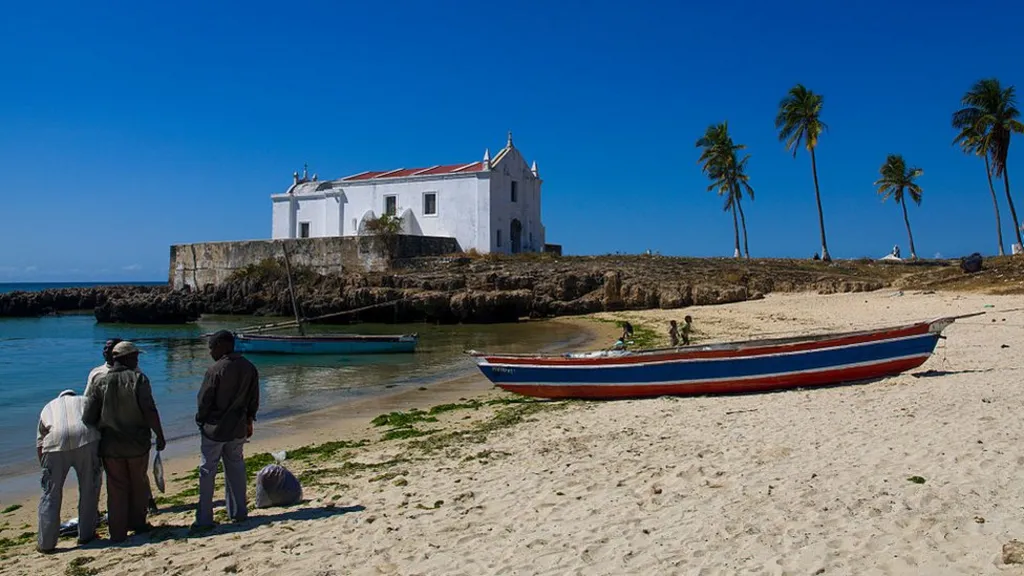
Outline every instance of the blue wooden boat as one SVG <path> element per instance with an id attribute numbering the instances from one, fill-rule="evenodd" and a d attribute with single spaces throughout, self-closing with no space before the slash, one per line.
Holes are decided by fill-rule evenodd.
<path id="1" fill-rule="evenodd" d="M 300 313 L 293 284 L 289 257 L 286 243 L 281 243 L 287 276 L 290 298 L 295 319 L 287 322 L 239 329 L 234 333 L 236 350 L 243 353 L 256 354 L 344 355 L 413 353 L 418 342 L 418 334 L 384 335 L 330 334 L 307 335 L 304 327 L 307 323 L 351 314 L 384 306 L 396 305 L 399 300 L 391 301 L 346 311 L 323 315 L 313 318 L 303 318 Z M 289 328 L 297 327 L 300 335 L 277 335 L 263 334 L 264 330 Z"/>
<path id="2" fill-rule="evenodd" d="M 259 354 L 311 354 L 334 355 L 413 353 L 418 342 L 418 334 L 387 335 L 324 334 L 320 335 L 280 335 L 235 333 L 235 349 L 242 353 Z"/>
<path id="3" fill-rule="evenodd" d="M 669 395 L 700 395 L 765 391 L 830 385 L 875 379 L 901 373 L 920 366 L 930 357 L 944 329 L 957 319 L 978 315 L 970 314 L 894 327 L 854 332 L 815 335 L 803 337 L 691 346 L 642 351 L 614 350 L 554 355 L 493 354 L 469 351 L 484 375 L 499 388 L 524 395 L 543 398 L 617 399 Z"/>

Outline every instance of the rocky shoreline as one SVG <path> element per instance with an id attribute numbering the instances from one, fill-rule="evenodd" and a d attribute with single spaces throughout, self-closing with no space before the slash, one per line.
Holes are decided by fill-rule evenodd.
<path id="1" fill-rule="evenodd" d="M 118 285 L 93 287 L 48 289 L 40 291 L 18 291 L 0 294 L 0 317 L 37 317 L 70 312 L 91 311 L 112 301 L 129 301 L 147 297 L 155 297 L 169 293 L 170 289 L 165 286 Z"/>
<path id="2" fill-rule="evenodd" d="M 603 257 L 535 257 L 427 258 L 404 261 L 399 269 L 383 274 L 320 275 L 306 268 L 293 271 L 301 312 L 306 318 L 377 305 L 381 306 L 334 320 L 338 322 L 430 323 L 480 323 L 513 322 L 525 317 L 539 318 L 578 315 L 602 311 L 682 308 L 693 305 L 723 304 L 761 298 L 771 292 L 817 292 L 822 294 L 871 291 L 891 286 L 910 273 L 910 268 L 866 261 L 848 261 L 829 264 L 802 260 L 766 260 L 688 259 L 653 256 L 607 256 Z M 174 292 L 167 287 L 124 286 L 53 290 L 0 294 L 0 317 L 35 316 L 92 308 L 98 322 L 127 322 L 141 324 L 178 324 L 196 320 L 204 313 L 264 316 L 292 316 L 285 272 L 280 262 L 269 260 L 237 272 L 223 285 Z M 942 274 L 950 263 L 938 262 L 912 268 L 916 276 Z"/>

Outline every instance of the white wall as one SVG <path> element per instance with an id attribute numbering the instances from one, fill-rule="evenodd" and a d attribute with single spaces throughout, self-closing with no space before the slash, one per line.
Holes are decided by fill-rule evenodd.
<path id="1" fill-rule="evenodd" d="M 293 208 L 293 203 L 290 198 L 273 198 L 272 227 L 272 239 L 292 238 L 294 234 L 293 225 L 289 218 L 291 216 Z"/>
<path id="2" fill-rule="evenodd" d="M 521 246 L 522 251 L 542 251 L 544 243 L 544 232 L 541 222 L 541 180 L 535 177 L 517 149 L 513 148 L 506 153 L 492 171 L 490 197 L 490 220 L 492 229 L 489 240 L 490 250 L 505 253 L 511 253 L 511 226 L 513 219 L 518 219 L 522 225 Z M 517 181 L 517 202 L 511 202 L 511 181 Z M 502 243 L 501 247 L 496 246 L 497 236 L 496 231 L 501 229 Z"/>
<path id="3" fill-rule="evenodd" d="M 311 190 L 312 186 L 298 186 L 293 194 L 297 204 L 293 229 L 289 231 L 286 209 L 277 206 L 289 204 L 279 196 L 274 198 L 274 238 L 296 237 L 300 232 L 300 222 L 310 222 L 310 237 L 358 235 L 358 222 L 368 212 L 379 215 L 384 213 L 386 196 L 397 196 L 397 214 L 402 215 L 407 209 L 412 212 L 416 231 L 423 235 L 456 238 L 464 251 L 473 248 L 483 252 L 489 249 L 488 182 L 486 173 L 470 173 L 464 175 L 422 179 L 411 178 L 388 181 L 349 182 L 335 181 L 335 189 L 319 191 Z M 424 215 L 424 193 L 436 193 L 436 215 Z"/>
<path id="4" fill-rule="evenodd" d="M 295 226 L 294 233 L 295 237 L 300 237 L 303 223 L 308 221 L 310 230 L 309 237 L 317 237 L 333 235 L 326 229 L 326 217 L 327 199 L 320 195 L 319 197 L 309 198 L 297 198 L 295 214 Z"/>
<path id="5" fill-rule="evenodd" d="M 310 182 L 294 186 L 292 195 L 273 196 L 273 239 L 292 238 L 299 236 L 300 222 L 310 222 L 310 237 L 358 235 L 359 221 L 367 214 L 379 215 L 385 212 L 385 196 L 397 196 L 397 212 L 400 216 L 407 210 L 411 211 L 414 222 L 409 222 L 406 232 L 429 236 L 454 237 L 463 250 L 511 252 L 511 223 L 514 218 L 522 223 L 522 251 L 542 251 L 545 241 L 544 228 L 541 223 L 541 180 L 535 177 L 517 149 L 512 148 L 505 153 L 491 171 L 424 178 L 406 178 L 378 181 L 354 182 L 332 181 L 333 188 L 326 189 L 325 182 Z M 423 214 L 423 197 L 428 191 L 437 193 L 437 215 Z M 511 202 L 511 183 L 517 181 L 518 202 Z M 496 232 L 501 229 L 502 247 L 496 245 Z"/>

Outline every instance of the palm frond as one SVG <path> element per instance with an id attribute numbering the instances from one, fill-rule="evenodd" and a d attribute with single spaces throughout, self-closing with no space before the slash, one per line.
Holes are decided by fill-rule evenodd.
<path id="1" fill-rule="evenodd" d="M 779 139 L 795 156 L 801 147 L 810 150 L 817 146 L 819 136 L 829 128 L 820 118 L 824 98 L 800 84 L 796 84 L 780 102 L 775 120 L 775 126 L 778 131 Z"/>
<path id="2" fill-rule="evenodd" d="M 903 157 L 897 154 L 889 154 L 879 170 L 880 177 L 874 184 L 883 202 L 891 198 L 899 205 L 903 202 L 904 195 L 909 194 L 915 203 L 920 204 L 922 196 L 922 189 L 916 181 L 923 173 L 923 169 L 916 167 L 908 167 Z"/>

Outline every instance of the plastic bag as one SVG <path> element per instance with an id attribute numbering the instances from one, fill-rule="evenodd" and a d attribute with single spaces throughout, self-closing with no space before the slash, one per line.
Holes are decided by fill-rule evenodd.
<path id="1" fill-rule="evenodd" d="M 69 537 L 78 534 L 78 526 L 79 522 L 77 517 L 61 524 L 59 530 L 59 535 L 62 537 Z M 97 528 L 101 526 L 107 522 L 108 516 L 109 515 L 105 514 L 103 516 L 97 519 Z"/>
<path id="2" fill-rule="evenodd" d="M 165 493 L 165 488 L 164 471 L 159 451 L 157 451 L 153 462 L 152 471 L 154 482 L 160 493 Z"/>
<path id="3" fill-rule="evenodd" d="M 302 488 L 298 479 L 286 468 L 282 464 L 285 457 L 285 452 L 272 454 L 277 462 L 266 466 L 256 476 L 256 487 L 255 504 L 257 508 L 265 508 L 273 506 L 285 506 L 298 503 L 302 500 Z"/>

